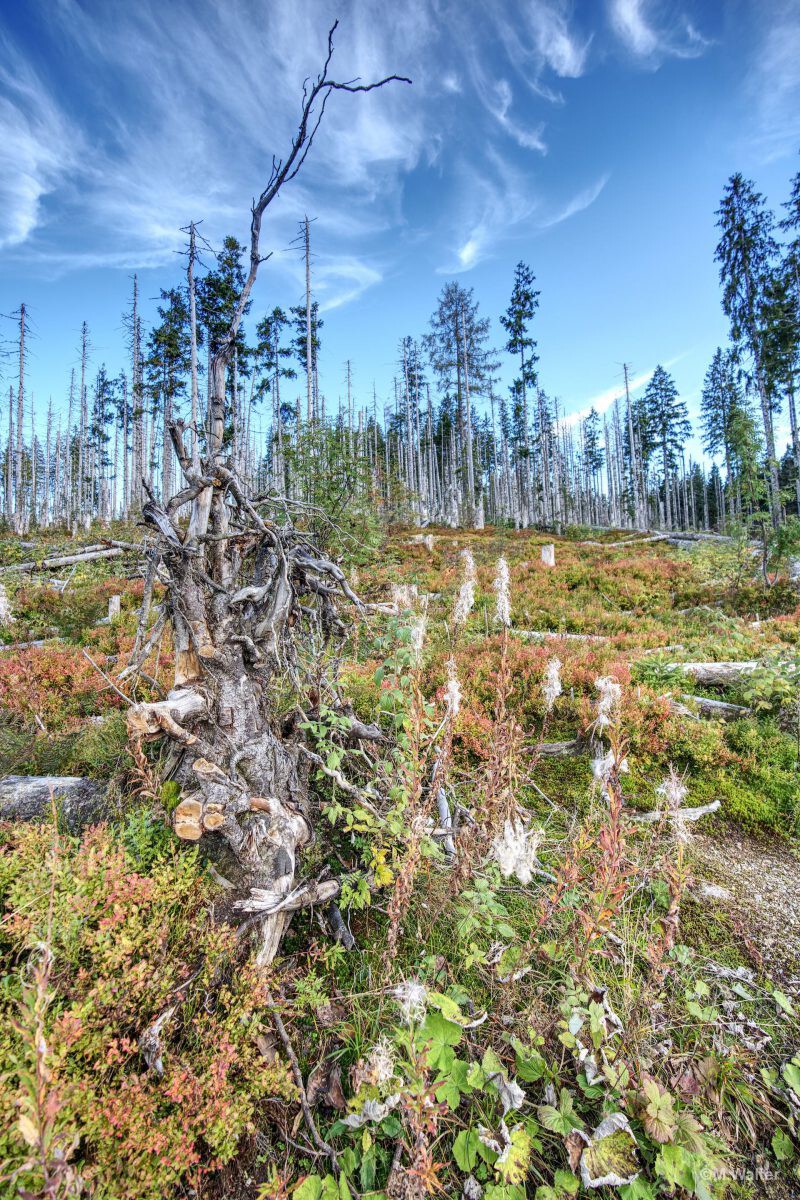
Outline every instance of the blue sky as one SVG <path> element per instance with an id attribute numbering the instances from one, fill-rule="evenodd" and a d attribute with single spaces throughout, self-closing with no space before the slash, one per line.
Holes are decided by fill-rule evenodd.
<path id="1" fill-rule="evenodd" d="M 246 240 L 250 199 L 262 186 L 273 154 L 285 152 L 296 121 L 302 80 L 320 67 L 328 25 L 339 16 L 334 76 L 371 78 L 396 71 L 414 80 L 368 96 L 335 95 L 303 174 L 288 188 L 264 226 L 264 249 L 275 251 L 256 283 L 254 313 L 299 302 L 303 287 L 301 262 L 290 246 L 304 212 L 314 219 L 314 286 L 324 312 L 322 386 L 334 407 L 343 388 L 345 358 L 351 358 L 358 397 L 389 397 L 399 337 L 424 333 L 442 283 L 455 276 L 474 290 L 500 344 L 498 316 L 507 304 L 515 262 L 530 262 L 542 293 L 536 324 L 542 385 L 571 413 L 602 403 L 618 392 L 624 358 L 641 381 L 659 360 L 669 365 L 693 413 L 712 350 L 727 336 L 713 259 L 715 210 L 727 177 L 737 169 L 752 177 L 777 209 L 800 162 L 800 0 L 722 0 L 676 4 L 658 0 L 459 0 L 225 0 L 5 0 L 0 6 L 0 312 L 28 304 L 33 332 L 28 380 L 38 402 L 63 406 L 83 318 L 90 324 L 94 367 L 104 361 L 113 373 L 125 364 L 122 313 L 129 303 L 132 274 L 138 271 L 146 316 L 153 313 L 159 289 L 179 281 L 182 227 L 194 218 L 213 244 L 228 232 Z"/>

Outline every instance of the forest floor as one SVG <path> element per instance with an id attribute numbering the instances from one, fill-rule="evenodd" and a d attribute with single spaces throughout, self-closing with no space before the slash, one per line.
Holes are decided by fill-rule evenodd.
<path id="1" fill-rule="evenodd" d="M 204 851 L 176 841 L 167 822 L 175 797 L 156 783 L 157 753 L 143 768 L 128 755 L 123 700 L 108 683 L 131 651 L 142 589 L 133 554 L 61 571 L 62 591 L 38 575 L 1 575 L 14 616 L 0 639 L 45 644 L 0 651 L 0 775 L 90 775 L 109 783 L 110 822 L 79 837 L 9 823 L 0 827 L 0 1106 L 19 1111 L 19 1123 L 1 1135 L 0 1196 L 43 1186 L 28 1158 L 47 1139 L 64 1196 L 80 1173 L 88 1194 L 124 1200 L 187 1194 L 303 1200 L 466 1195 L 467 1200 L 560 1200 L 571 1195 L 785 1197 L 800 1195 L 800 790 L 797 687 L 800 605 L 787 581 L 766 588 L 748 546 L 700 541 L 687 551 L 623 534 L 572 530 L 557 540 L 534 532 L 398 529 L 377 555 L 349 545 L 343 562 L 355 590 L 372 606 L 340 648 L 307 647 L 307 680 L 325 669 L 365 722 L 379 717 L 389 742 L 379 753 L 343 757 L 359 787 L 389 779 L 391 806 L 378 816 L 321 777 L 314 780 L 320 835 L 301 867 L 304 878 L 331 864 L 347 880 L 341 906 L 357 948 L 333 944 L 317 913 L 299 913 L 266 982 L 244 964 L 234 938 L 212 920 L 225 895 Z M 748 660 L 760 665 L 726 689 L 700 687 L 676 663 Z M 429 782 L 435 761 L 461 827 L 454 861 L 446 857 Z M 163 1078 L 144 1068 L 137 1037 L 179 995 L 180 1008 L 163 1026 Z M 296 1052 L 317 1126 L 309 1129 L 273 1018 L 276 1006 Z M 171 648 L 165 636 L 132 698 L 170 681 Z M 722 699 L 750 710 L 726 721 L 697 717 L 690 696 Z M 511 628 L 495 621 L 499 559 L 508 563 Z M 0 542 L 0 563 L 68 544 L 54 537 L 25 550 Z M 322 757 L 335 752 L 323 716 L 308 732 Z M 453 619 L 472 556 L 471 606 Z M 543 688 L 555 658 L 561 692 L 549 702 Z M 56 1097 L 45 1119 L 31 1078 Z M 120 617 L 100 625 L 112 595 L 122 596 Z M 675 812 L 707 805 L 716 809 L 695 822 Z M 36 1055 L 36 1028 L 47 1031 L 47 1061 Z M 554 539 L 555 567 L 544 566 L 540 548 Z M 336 1149 L 338 1174 L 314 1134 Z M 610 706 L 598 725 L 605 686 Z"/>

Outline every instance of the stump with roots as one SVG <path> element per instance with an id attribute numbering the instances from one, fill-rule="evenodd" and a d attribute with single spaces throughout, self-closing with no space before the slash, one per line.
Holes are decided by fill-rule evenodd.
<path id="1" fill-rule="evenodd" d="M 209 521 L 205 535 L 190 527 L 184 536 L 175 521 L 176 503 L 161 508 L 153 501 L 145 505 L 144 516 L 160 532 L 154 561 L 167 586 L 167 612 L 172 625 L 175 655 L 175 684 L 165 699 L 129 708 L 128 731 L 133 743 L 164 737 L 172 744 L 169 774 L 180 786 L 182 796 L 173 814 L 174 830 L 181 839 L 196 841 L 207 834 L 224 839 L 238 866 L 239 908 L 256 914 L 261 933 L 257 960 L 263 965 L 274 957 L 292 912 L 303 905 L 330 900 L 339 890 L 335 879 L 295 888 L 297 853 L 312 840 L 308 777 L 310 760 L 295 722 L 279 720 L 273 706 L 277 675 L 297 673 L 296 639 L 340 637 L 346 630 L 337 610 L 338 597 L 360 606 L 341 570 L 289 524 L 280 526 L 260 516 L 257 505 L 247 501 L 232 472 L 218 462 L 194 473 L 184 450 L 182 425 L 173 426 L 173 441 L 190 487 L 209 491 Z M 354 723 L 355 735 L 374 736 L 377 730 Z"/>
<path id="2" fill-rule="evenodd" d="M 298 851 L 312 840 L 308 782 L 309 763 L 298 734 L 282 727 L 275 712 L 273 684 L 278 673 L 294 669 L 296 639 L 313 627 L 327 637 L 343 631 L 335 603 L 342 595 L 359 605 L 340 569 L 287 522 L 280 526 L 265 515 L 280 510 L 280 503 L 265 508 L 250 500 L 225 450 L 227 374 L 240 328 L 261 263 L 260 238 L 263 216 L 284 186 L 293 180 L 305 162 L 332 93 L 364 93 L 407 78 L 393 75 L 370 83 L 330 79 L 335 22 L 328 35 L 327 55 L 318 77 L 305 83 L 298 129 L 285 159 L 274 158 L 266 188 L 252 205 L 249 270 L 228 328 L 215 349 L 209 368 L 209 399 L 201 459 L 196 428 L 190 456 L 184 441 L 185 425 L 174 422 L 169 429 L 185 484 L 161 507 L 151 495 L 142 516 L 159 533 L 147 595 L 158 572 L 167 589 L 166 611 L 172 626 L 175 655 L 175 684 L 165 700 L 131 707 L 128 718 L 129 733 L 140 762 L 142 739 L 166 737 L 175 749 L 170 774 L 180 784 L 182 797 L 175 812 L 175 829 L 180 837 L 195 841 L 206 834 L 225 839 L 240 868 L 246 896 L 239 903 L 261 925 L 260 964 L 273 958 L 293 909 L 332 898 L 339 886 L 331 879 L 297 888 L 294 883 Z M 139 669 L 154 641 L 142 622 L 129 672 Z M 350 737 L 380 737 L 376 729 L 352 722 Z M 190 312 L 194 323 L 193 240 L 189 258 Z M 192 506 L 187 526 L 178 521 L 181 510 Z"/>

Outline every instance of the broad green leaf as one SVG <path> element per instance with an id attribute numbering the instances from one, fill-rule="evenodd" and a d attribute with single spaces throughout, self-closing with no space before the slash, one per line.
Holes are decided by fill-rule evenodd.
<path id="1" fill-rule="evenodd" d="M 643 1124 L 648 1134 L 656 1141 L 660 1143 L 666 1143 L 672 1139 L 676 1131 L 676 1122 L 673 1099 L 671 1094 L 662 1089 L 655 1080 L 649 1080 L 644 1087 L 644 1095 L 647 1101 L 643 1118 Z"/>
<path id="2" fill-rule="evenodd" d="M 503 1065 L 497 1054 L 492 1049 L 487 1048 L 483 1055 L 481 1063 L 482 1068 L 486 1076 L 503 1073 Z"/>
<path id="3" fill-rule="evenodd" d="M 780 1163 L 789 1163 L 794 1157 L 794 1148 L 791 1140 L 783 1130 L 778 1129 L 774 1132 L 771 1142 L 773 1153 L 776 1159 Z"/>
<path id="4" fill-rule="evenodd" d="M 551 1105 L 545 1105 L 539 1106 L 537 1112 L 540 1123 L 547 1129 L 566 1137 L 573 1129 L 580 1129 L 584 1128 L 584 1123 L 574 1110 L 574 1103 L 571 1095 L 567 1089 L 562 1088 L 560 1093 L 558 1109 Z"/>
<path id="5" fill-rule="evenodd" d="M 292 1194 L 294 1200 L 321 1200 L 323 1193 L 323 1179 L 318 1175 L 311 1175 L 303 1179 Z"/>
<path id="6" fill-rule="evenodd" d="M 554 1185 L 562 1195 L 574 1196 L 578 1192 L 580 1185 L 580 1181 L 571 1171 L 560 1169 L 555 1171 L 554 1181 Z"/>
<path id="7" fill-rule="evenodd" d="M 477 1131 L 473 1130 L 464 1130 L 459 1133 L 453 1142 L 453 1155 L 457 1165 L 461 1171 L 467 1173 L 472 1171 L 477 1161 L 480 1141 Z"/>
<path id="8" fill-rule="evenodd" d="M 458 1045 L 464 1033 L 459 1025 L 446 1019 L 441 1013 L 434 1011 L 427 1014 L 425 1021 L 419 1031 L 417 1041 L 420 1046 L 428 1046 L 428 1062 L 431 1067 L 439 1067 L 443 1073 L 449 1070 L 453 1063 L 455 1057 L 452 1047 Z"/>
<path id="9" fill-rule="evenodd" d="M 484 1200 L 526 1200 L 524 1188 L 513 1184 L 505 1183 L 489 1184 L 484 1192 Z"/>
<path id="10" fill-rule="evenodd" d="M 362 1192 L 371 1190 L 375 1183 L 376 1165 L 376 1155 L 375 1146 L 371 1145 L 369 1149 L 363 1154 L 360 1169 L 360 1180 Z"/>
<path id="11" fill-rule="evenodd" d="M 516 1075 L 525 1082 L 535 1082 L 542 1078 L 547 1072 L 547 1065 L 545 1059 L 537 1051 L 526 1046 L 516 1038 L 512 1038 L 510 1043 L 515 1052 L 516 1058 Z"/>
<path id="12" fill-rule="evenodd" d="M 651 1185 L 640 1176 L 632 1184 L 624 1186 L 619 1189 L 619 1195 L 622 1200 L 654 1200 L 655 1194 Z"/>
<path id="13" fill-rule="evenodd" d="M 455 1111 L 459 1106 L 461 1099 L 461 1092 L 457 1085 L 450 1074 L 436 1086 L 436 1100 L 441 1103 L 446 1103 L 451 1111 Z"/>
<path id="14" fill-rule="evenodd" d="M 782 1074 L 785 1081 L 795 1095 L 800 1099 L 800 1060 L 796 1057 L 782 1067 Z"/>
<path id="15" fill-rule="evenodd" d="M 457 1022 L 463 1019 L 460 1007 L 455 1001 L 445 994 L 437 992 L 428 992 L 427 997 L 428 1005 L 439 1010 L 445 1018 Z"/>

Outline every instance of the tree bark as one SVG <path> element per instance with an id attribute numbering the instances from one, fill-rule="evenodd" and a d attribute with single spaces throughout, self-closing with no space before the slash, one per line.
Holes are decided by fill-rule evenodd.
<path id="1" fill-rule="evenodd" d="M 184 443 L 184 423 L 174 421 L 169 431 L 185 485 L 161 508 L 152 497 L 142 510 L 143 519 L 158 531 L 158 551 L 167 574 L 166 603 L 172 629 L 175 667 L 174 686 L 164 701 L 133 705 L 128 711 L 128 730 L 135 749 L 148 739 L 166 736 L 172 743 L 172 777 L 180 786 L 181 798 L 174 815 L 175 832 L 191 841 L 209 833 L 223 837 L 239 869 L 242 904 L 261 916 L 258 963 L 265 966 L 274 956 L 298 898 L 294 885 L 297 854 L 313 837 L 308 768 L 301 730 L 284 726 L 274 708 L 275 677 L 297 670 L 296 636 L 339 637 L 344 629 L 334 605 L 338 595 L 359 604 L 340 570 L 291 525 L 279 527 L 252 504 L 223 443 L 229 409 L 225 379 L 261 261 L 260 239 L 263 216 L 284 185 L 294 179 L 308 154 L 331 91 L 366 92 L 383 84 L 336 83 L 328 78 L 335 24 L 329 35 L 327 60 L 315 83 L 306 85 L 299 127 L 286 160 L 274 160 L 269 181 L 252 209 L 249 271 L 227 331 L 211 357 L 205 453 L 197 470 Z M 302 904 L 322 895 L 320 887 L 302 888 Z M 184 531 L 177 514 L 191 504 L 188 530 Z M 309 359 L 309 421 L 315 419 Z"/>

